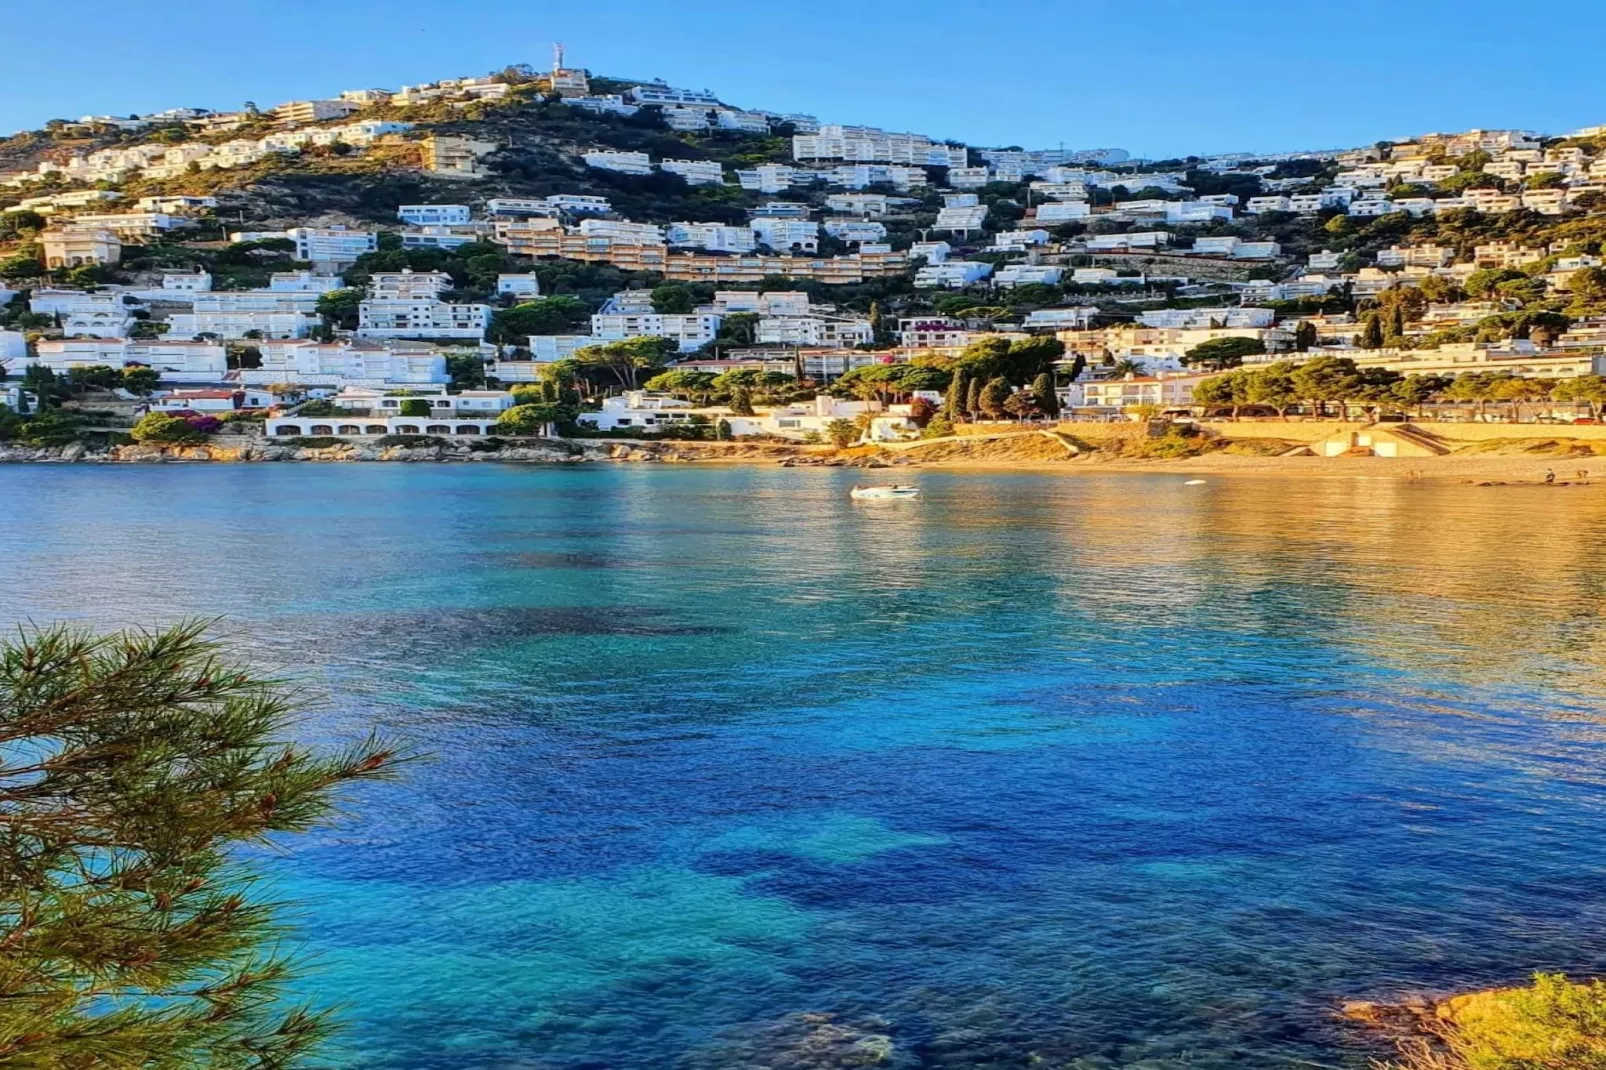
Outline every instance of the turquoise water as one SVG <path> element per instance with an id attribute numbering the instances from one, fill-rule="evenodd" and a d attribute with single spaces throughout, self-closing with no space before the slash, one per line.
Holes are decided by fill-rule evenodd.
<path id="1" fill-rule="evenodd" d="M 6 618 L 132 624 L 219 613 L 243 652 L 316 690 L 308 735 L 333 742 L 382 726 L 434 752 L 401 783 L 362 791 L 347 822 L 266 859 L 317 963 L 308 990 L 347 1007 L 346 1065 L 382 1068 L 844 1067 L 878 1052 L 888 1067 L 1362 1067 L 1370 1050 L 1333 1017 L 1340 1001 L 1512 981 L 1535 969 L 1606 970 L 1606 837 L 1602 837 L 1606 491 L 1437 486 L 1381 480 L 1214 479 L 1203 488 L 1163 475 L 1073 476 L 919 472 L 923 503 L 850 503 L 854 474 L 822 470 L 288 466 L 0 467 L 0 606 Z"/>

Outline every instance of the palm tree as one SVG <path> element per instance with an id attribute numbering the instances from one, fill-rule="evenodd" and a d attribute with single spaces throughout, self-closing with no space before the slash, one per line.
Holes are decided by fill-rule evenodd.
<path id="1" fill-rule="evenodd" d="M 1129 375 L 1136 376 L 1143 374 L 1144 367 L 1141 363 L 1130 358 L 1124 358 L 1111 365 L 1113 377 L 1123 378 Z"/>

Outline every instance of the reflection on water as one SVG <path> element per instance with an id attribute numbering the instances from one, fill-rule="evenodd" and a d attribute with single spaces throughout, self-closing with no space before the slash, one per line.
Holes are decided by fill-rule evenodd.
<path id="1" fill-rule="evenodd" d="M 321 966 L 308 987 L 352 1006 L 346 1063 L 381 1068 L 833 1066 L 883 1055 L 886 1067 L 1364 1066 L 1366 1053 L 1332 1021 L 1337 1000 L 1514 980 L 1533 968 L 1606 970 L 1606 842 L 1601 835 L 1603 651 L 1600 617 L 1606 494 L 1366 480 L 1211 479 L 917 473 L 925 500 L 867 508 L 846 499 L 854 474 L 820 470 L 375 467 L 0 468 L 0 603 L 8 617 L 130 624 L 217 613 L 254 658 L 325 692 L 309 733 L 334 740 L 382 725 L 416 737 L 439 756 L 400 784 L 365 792 L 360 822 L 301 839 L 268 863 L 305 909 L 303 931 Z"/>

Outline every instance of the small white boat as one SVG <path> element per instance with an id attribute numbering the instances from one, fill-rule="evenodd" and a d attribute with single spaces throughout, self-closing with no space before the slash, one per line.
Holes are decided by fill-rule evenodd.
<path id="1" fill-rule="evenodd" d="M 919 499 L 922 493 L 918 487 L 905 485 L 887 485 L 871 486 L 855 485 L 850 492 L 850 498 L 857 500 L 900 500 Z"/>
<path id="2" fill-rule="evenodd" d="M 1194 480 L 1189 480 L 1184 483 L 1185 486 L 1192 486 L 1205 485 L 1207 480 L 1199 479 Z"/>

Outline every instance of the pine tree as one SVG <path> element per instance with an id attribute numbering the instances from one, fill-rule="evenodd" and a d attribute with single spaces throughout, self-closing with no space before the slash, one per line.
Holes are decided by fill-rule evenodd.
<path id="1" fill-rule="evenodd" d="M 737 386 L 731 392 L 729 406 L 733 414 L 741 416 L 754 416 L 751 388 L 744 386 Z"/>
<path id="2" fill-rule="evenodd" d="M 26 631 L 0 646 L 0 955 L 0 1065 L 36 1067 L 287 1067 L 300 1065 L 333 1028 L 327 1014 L 281 1002 L 295 965 L 276 948 L 281 930 L 236 849 L 325 823 L 341 784 L 388 775 L 397 756 L 373 741 L 342 754 L 319 756 L 285 738 L 293 716 L 287 691 L 221 660 L 198 623 L 154 633 L 128 632 L 98 637 L 72 630 Z"/>
<path id="3" fill-rule="evenodd" d="M 981 395 L 984 384 L 980 378 L 976 378 L 969 381 L 965 411 L 967 418 L 974 419 L 981 411 Z"/>

